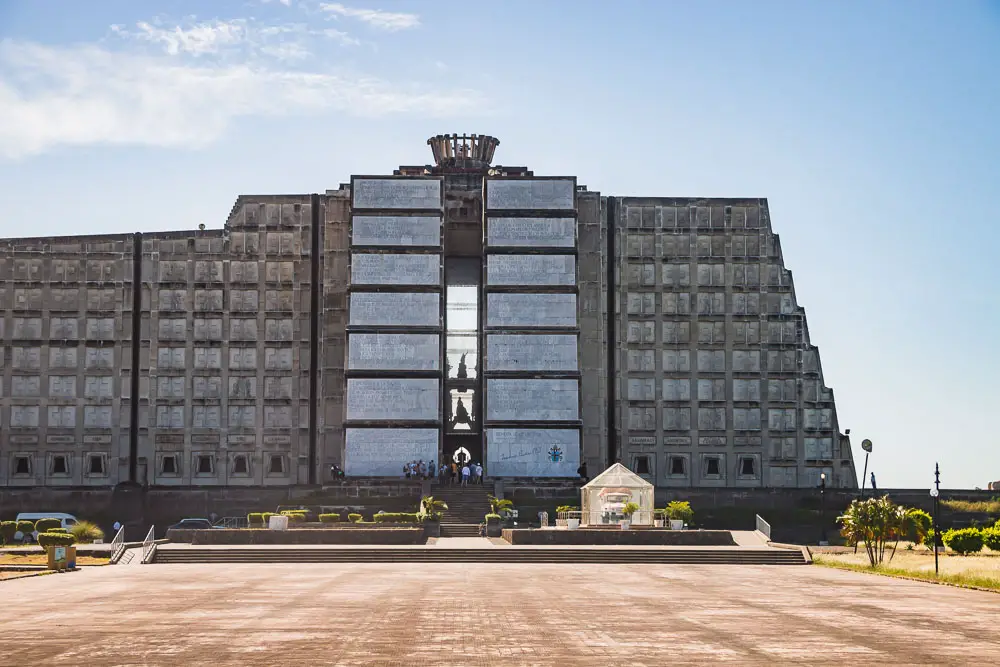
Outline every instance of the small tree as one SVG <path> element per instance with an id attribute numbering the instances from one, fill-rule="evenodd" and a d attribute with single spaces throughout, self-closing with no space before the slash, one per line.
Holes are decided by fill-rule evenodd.
<path id="1" fill-rule="evenodd" d="M 932 525 L 932 517 L 926 512 L 918 508 L 910 508 L 908 511 L 910 534 L 914 537 L 913 541 L 917 544 L 924 544 Z"/>
<path id="2" fill-rule="evenodd" d="M 62 520 L 55 518 L 44 518 L 36 520 L 34 530 L 40 533 L 48 532 L 52 528 L 62 528 Z"/>
<path id="3" fill-rule="evenodd" d="M 426 496 L 421 499 L 420 508 L 418 515 L 420 521 L 440 521 L 443 511 L 448 509 L 447 505 L 444 501 L 436 499 L 432 496 Z"/>
<path id="4" fill-rule="evenodd" d="M 837 518 L 841 525 L 841 534 L 852 544 L 864 543 L 871 566 L 875 567 L 883 562 L 886 545 L 889 540 L 898 540 L 901 532 L 905 530 L 907 510 L 892 503 L 887 495 L 880 498 L 869 498 L 862 500 L 853 500 L 844 515 Z"/>
<path id="5" fill-rule="evenodd" d="M 17 530 L 17 524 L 13 521 L 2 521 L 0 524 L 0 544 L 9 544 L 13 542 L 14 536 Z"/>
<path id="6" fill-rule="evenodd" d="M 982 530 L 982 534 L 984 545 L 992 551 L 1000 552 L 1000 528 L 995 527 Z"/>

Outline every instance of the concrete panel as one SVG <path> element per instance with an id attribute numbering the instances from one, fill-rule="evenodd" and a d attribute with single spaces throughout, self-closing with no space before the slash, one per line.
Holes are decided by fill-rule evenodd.
<path id="1" fill-rule="evenodd" d="M 486 429 L 487 446 L 487 473 L 494 477 L 576 477 L 580 462 L 580 431 L 575 429 Z"/>
<path id="2" fill-rule="evenodd" d="M 441 276 L 440 265 L 440 256 L 436 254 L 362 254 L 352 254 L 351 280 L 353 285 L 439 285 Z"/>
<path id="3" fill-rule="evenodd" d="M 514 210 L 518 209 L 537 210 L 573 210 L 575 206 L 574 193 L 574 181 L 570 179 L 487 179 L 487 208 L 493 210 Z"/>
<path id="4" fill-rule="evenodd" d="M 369 333 L 371 334 L 351 334 L 348 338 L 348 368 L 354 370 L 380 370 L 437 371 L 440 366 L 439 361 L 441 354 L 439 334 Z"/>
<path id="5" fill-rule="evenodd" d="M 374 178 L 372 179 L 354 179 L 353 184 L 353 207 L 373 209 L 441 209 L 441 181 L 434 179 L 400 179 Z"/>
<path id="6" fill-rule="evenodd" d="M 522 334 L 518 335 L 506 334 L 492 334 L 487 336 L 487 371 L 578 371 L 578 353 L 577 336 L 572 334 L 554 335 Z"/>
<path id="7" fill-rule="evenodd" d="M 374 246 L 441 246 L 441 218 L 437 216 L 361 216 L 355 215 L 352 219 L 352 244 Z"/>
<path id="8" fill-rule="evenodd" d="M 575 257 L 567 255 L 492 255 L 487 258 L 487 284 L 493 286 L 576 286 L 576 274 Z"/>
<path id="9" fill-rule="evenodd" d="M 575 420 L 579 418 L 579 384 L 578 380 L 552 379 L 487 379 L 487 404 L 486 419 L 490 421 L 548 421 Z"/>
<path id="10" fill-rule="evenodd" d="M 487 297 L 487 326 L 516 328 L 527 327 L 577 327 L 577 297 L 573 294 L 533 294 L 489 293 Z"/>
<path id="11" fill-rule="evenodd" d="M 572 218 L 492 218 L 488 218 L 487 236 L 488 246 L 501 247 L 530 247 L 574 248 L 576 244 L 576 220 Z"/>
<path id="12" fill-rule="evenodd" d="M 409 420 L 413 421 L 436 420 L 440 418 L 439 397 L 439 379 L 347 379 L 347 420 Z"/>
<path id="13" fill-rule="evenodd" d="M 355 292 L 350 295 L 350 309 L 349 324 L 353 326 L 410 326 L 419 327 L 426 326 L 433 327 L 440 326 L 440 295 L 435 293 L 371 293 Z"/>
<path id="14" fill-rule="evenodd" d="M 438 429 L 405 428 L 346 428 L 345 433 L 345 473 L 350 476 L 378 476 L 401 477 L 404 463 L 417 460 L 428 462 L 437 460 L 438 456 L 439 433 Z"/>

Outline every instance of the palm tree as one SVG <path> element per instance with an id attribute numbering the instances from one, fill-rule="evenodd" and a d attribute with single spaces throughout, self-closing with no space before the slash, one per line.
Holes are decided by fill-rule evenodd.
<path id="1" fill-rule="evenodd" d="M 501 515 L 513 509 L 513 502 L 508 499 L 499 499 L 491 495 L 490 494 L 489 499 L 491 507 L 491 513 Z"/>
<path id="2" fill-rule="evenodd" d="M 424 496 L 421 501 L 419 515 L 425 520 L 440 521 L 442 511 L 447 510 L 448 506 L 444 501 L 436 499 L 431 496 Z"/>

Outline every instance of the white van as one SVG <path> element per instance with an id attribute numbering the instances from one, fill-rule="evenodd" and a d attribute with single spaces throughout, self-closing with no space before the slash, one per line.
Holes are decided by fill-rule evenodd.
<path id="1" fill-rule="evenodd" d="M 76 517 L 70 514 L 55 512 L 42 512 L 40 513 L 21 513 L 17 515 L 16 521 L 29 521 L 34 522 L 44 518 L 51 518 L 61 520 L 61 527 L 68 530 L 77 522 Z M 14 536 L 14 539 L 20 541 L 25 537 L 21 531 L 17 531 Z M 32 540 L 37 541 L 37 531 L 33 531 L 30 537 Z"/>

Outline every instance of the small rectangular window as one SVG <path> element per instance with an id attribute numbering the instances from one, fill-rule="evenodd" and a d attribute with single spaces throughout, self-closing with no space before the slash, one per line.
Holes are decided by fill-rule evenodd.
<path id="1" fill-rule="evenodd" d="M 686 460 L 682 457 L 677 456 L 671 457 L 670 464 L 670 474 L 681 476 L 686 475 Z"/>
<path id="2" fill-rule="evenodd" d="M 269 459 L 269 463 L 268 474 L 279 475 L 284 473 L 284 457 L 281 455 L 272 455 Z"/>
<path id="3" fill-rule="evenodd" d="M 650 457 L 646 456 L 637 456 L 634 461 L 634 473 L 641 475 L 651 475 L 650 468 L 651 468 L 650 461 Z"/>
<path id="4" fill-rule="evenodd" d="M 31 458 L 27 456 L 19 456 L 14 458 L 14 475 L 31 475 Z"/>
<path id="5" fill-rule="evenodd" d="M 88 475 L 92 475 L 101 476 L 105 474 L 105 459 L 103 455 L 97 454 L 88 455 L 88 467 L 87 465 Z"/>
<path id="6" fill-rule="evenodd" d="M 233 475 L 249 475 L 249 470 L 248 459 L 246 455 L 235 455 L 233 462 L 233 469 L 232 471 Z"/>
<path id="7" fill-rule="evenodd" d="M 67 460 L 66 456 L 58 455 L 53 457 L 52 462 L 52 475 L 64 475 L 69 473 Z"/>
<path id="8" fill-rule="evenodd" d="M 176 456 L 170 455 L 161 457 L 161 474 L 172 475 L 178 474 L 178 469 Z"/>
<path id="9" fill-rule="evenodd" d="M 705 477 L 717 476 L 721 475 L 720 460 L 716 457 L 710 457 L 705 459 Z"/>
<path id="10" fill-rule="evenodd" d="M 201 455 L 197 457 L 197 474 L 213 474 L 213 458 L 209 455 Z"/>
<path id="11" fill-rule="evenodd" d="M 755 458 L 747 456 L 749 457 L 741 457 L 740 462 L 740 476 L 755 477 L 756 475 Z"/>

